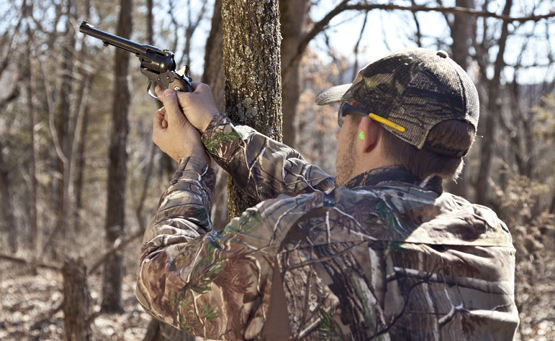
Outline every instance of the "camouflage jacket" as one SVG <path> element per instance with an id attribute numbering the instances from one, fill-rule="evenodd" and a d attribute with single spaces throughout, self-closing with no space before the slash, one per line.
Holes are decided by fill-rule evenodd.
<path id="1" fill-rule="evenodd" d="M 223 230 L 213 232 L 209 216 L 214 187 L 214 172 L 207 164 L 192 158 L 182 160 L 169 187 L 162 197 L 158 209 L 145 234 L 141 252 L 137 296 L 146 311 L 160 320 L 189 333 L 209 339 L 282 339 L 276 335 L 288 335 L 291 339 L 327 340 L 512 340 L 519 321 L 514 301 L 514 276 L 515 252 L 509 231 L 491 210 L 442 191 L 440 178 L 419 181 L 403 169 L 393 167 L 373 170 L 351 179 L 345 187 L 335 188 L 333 178 L 307 162 L 295 151 L 266 137 L 247 127 L 234 126 L 222 114 L 214 119 L 201 139 L 212 156 L 248 194 L 262 202 L 230 222 Z"/>

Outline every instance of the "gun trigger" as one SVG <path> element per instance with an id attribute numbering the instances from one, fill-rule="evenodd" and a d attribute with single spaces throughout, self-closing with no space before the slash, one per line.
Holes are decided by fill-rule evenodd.
<path id="1" fill-rule="evenodd" d="M 156 84 L 156 83 L 151 80 L 150 79 L 147 85 L 147 92 L 149 96 L 157 100 L 158 100 L 157 95 L 154 93 L 152 91 L 153 85 L 155 88 Z"/>

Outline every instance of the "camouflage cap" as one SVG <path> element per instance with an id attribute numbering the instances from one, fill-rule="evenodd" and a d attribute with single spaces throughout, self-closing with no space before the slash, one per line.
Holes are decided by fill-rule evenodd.
<path id="1" fill-rule="evenodd" d="M 403 132 L 387 124 L 379 123 L 386 129 L 396 136 L 420 149 L 424 148 L 439 154 L 457 157 L 464 156 L 468 150 L 453 150 L 434 145 L 425 144 L 429 132 L 437 123 L 447 120 L 458 119 L 470 123 L 476 132 L 479 116 L 479 101 L 477 91 L 473 83 L 465 71 L 451 59 L 445 51 L 435 51 L 419 48 L 410 48 L 391 53 L 380 59 L 367 65 L 359 71 L 355 81 L 351 84 L 340 85 L 323 90 L 316 97 L 315 102 L 320 105 L 355 99 L 359 107 L 405 128 Z"/>

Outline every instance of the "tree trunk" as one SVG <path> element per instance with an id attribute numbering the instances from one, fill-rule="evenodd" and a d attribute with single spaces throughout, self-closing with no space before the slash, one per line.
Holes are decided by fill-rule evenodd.
<path id="1" fill-rule="evenodd" d="M 138 224 L 141 230 L 145 231 L 146 227 L 146 219 L 142 215 L 144 205 L 147 195 L 151 177 L 153 170 L 155 153 L 159 150 L 155 144 L 151 142 L 149 157 L 143 182 L 142 186 L 143 185 L 140 199 L 135 211 L 137 219 Z M 147 0 L 147 19 L 146 23 L 147 39 L 147 44 L 154 46 L 154 32 L 153 27 L 154 23 L 153 10 L 153 0 Z M 161 102 L 157 100 L 156 103 L 159 108 L 161 107 Z"/>
<path id="2" fill-rule="evenodd" d="M 75 206 L 74 217 L 75 226 L 80 226 L 80 219 L 79 221 L 80 212 L 83 208 L 82 196 L 84 180 L 84 174 L 86 166 L 86 143 L 88 136 L 89 115 L 90 109 L 89 104 L 85 104 L 85 107 L 81 124 L 79 137 L 75 162 L 76 172 L 74 187 Z"/>
<path id="3" fill-rule="evenodd" d="M 18 230 L 14 214 L 12 198 L 12 192 L 11 188 L 9 167 L 6 165 L 3 154 L 4 146 L 2 139 L 0 137 L 0 199 L 2 203 L 2 219 L 8 231 L 8 241 L 10 250 L 12 253 L 16 253 L 18 249 Z M 20 95 L 19 86 L 13 86 L 10 94 L 0 101 L 0 108 L 5 108 L 8 104 L 16 99 Z M 6 68 L 10 59 L 10 49 L 5 58 L 1 63 L 0 68 L 0 77 Z M 21 21 L 20 19 L 16 28 L 16 35 L 19 28 Z M 17 74 L 15 80 L 20 76 Z"/>
<path id="4" fill-rule="evenodd" d="M 0 138 L 0 192 L 2 203 L 2 210 L 3 220 L 8 231 L 8 239 L 10 251 L 15 254 L 18 249 L 17 237 L 18 235 L 18 230 L 13 212 L 13 205 L 10 186 L 8 167 L 5 163 L 3 153 L 4 146 L 2 141 Z"/>
<path id="5" fill-rule="evenodd" d="M 62 72 L 57 119 L 57 132 L 62 152 L 66 160 L 58 159 L 57 169 L 61 177 L 58 181 L 57 190 L 57 208 L 56 206 L 57 219 L 55 227 L 62 239 L 66 237 L 68 223 L 69 203 L 69 176 L 71 159 L 70 144 L 70 104 L 73 82 L 73 72 L 75 49 L 75 31 L 72 22 L 74 15 L 74 0 L 68 0 L 66 10 L 66 23 L 65 42 L 62 46 L 62 63 L 61 68 Z"/>
<path id="6" fill-rule="evenodd" d="M 500 110 L 500 103 L 499 92 L 501 81 L 501 74 L 505 66 L 504 55 L 507 38 L 509 35 L 508 27 L 509 23 L 505 21 L 502 24 L 501 34 L 498 43 L 498 51 L 496 60 L 494 66 L 494 74 L 492 79 L 488 81 L 488 101 L 484 119 L 484 112 L 482 112 L 480 121 L 485 121 L 485 125 L 483 133 L 483 137 L 480 147 L 480 163 L 476 188 L 476 203 L 484 205 L 489 205 L 489 194 L 490 188 L 489 183 L 492 155 L 494 145 L 495 123 L 495 119 Z M 512 0 L 507 0 L 503 12 L 504 15 L 509 15 L 512 5 Z"/>
<path id="7" fill-rule="evenodd" d="M 204 70 L 201 82 L 208 84 L 212 91 L 214 99 L 218 108 L 222 111 L 225 107 L 224 86 L 223 47 L 223 36 L 221 10 L 221 0 L 215 0 L 214 9 L 210 33 L 206 43 L 205 54 Z M 225 227 L 228 221 L 227 194 L 227 173 L 214 163 L 212 165 L 216 173 L 216 184 L 211 217 L 213 225 L 215 229 L 221 229 Z"/>
<path id="8" fill-rule="evenodd" d="M 281 142 L 281 85 L 280 32 L 278 0 L 255 0 L 247 2 L 239 0 L 222 0 L 223 46 L 224 69 L 225 75 L 225 93 L 226 113 L 235 124 L 249 125 L 259 132 Z M 257 203 L 251 198 L 247 198 L 234 184 L 232 180 L 228 181 L 229 204 L 228 208 L 230 217 L 238 216 L 245 210 Z"/>
<path id="9" fill-rule="evenodd" d="M 128 116 L 131 96 L 127 81 L 130 53 L 121 49 L 115 49 L 115 77 L 110 138 L 108 179 L 107 190 L 107 207 L 105 228 L 107 247 L 111 249 L 117 239 L 123 236 L 125 223 L 125 198 L 127 174 L 127 162 L 128 156 L 126 151 L 129 127 Z M 115 313 L 123 311 L 121 296 L 121 290 L 123 271 L 122 254 L 120 250 L 109 258 L 104 267 L 101 311 L 105 313 Z M 130 37 L 132 29 L 132 15 L 133 11 L 132 0 L 120 0 L 120 13 L 116 35 L 126 38 Z"/>
<path id="10" fill-rule="evenodd" d="M 31 20 L 30 16 L 31 6 L 24 0 L 23 7 L 23 14 L 27 22 L 27 43 L 25 51 L 25 75 L 27 108 L 29 116 L 30 151 L 31 157 L 30 156 L 29 174 L 31 185 L 31 196 L 29 204 L 29 216 L 31 231 L 31 245 L 34 255 L 38 255 L 39 236 L 37 200 L 38 192 L 38 184 L 36 175 L 37 153 L 36 148 L 35 125 L 35 110 L 33 100 L 34 91 L 33 86 L 32 56 L 31 46 L 33 39 L 33 32 L 30 25 Z"/>
<path id="11" fill-rule="evenodd" d="M 92 332 L 90 324 L 90 295 L 88 287 L 86 269 L 82 257 L 76 263 L 73 259 L 67 258 L 62 269 L 64 298 L 63 305 L 66 341 L 84 341 L 91 340 L 92 336 Z"/>
<path id="12" fill-rule="evenodd" d="M 159 325 L 159 321 L 153 318 L 152 318 L 147 328 L 147 331 L 143 339 L 143 341 L 165 341 L 162 336 L 161 333 Z M 148 0 L 151 1 L 153 0 Z"/>
<path id="13" fill-rule="evenodd" d="M 224 82 L 223 51 L 223 35 L 221 9 L 222 5 L 222 0 L 216 0 L 214 6 L 214 11 L 212 19 L 211 31 L 207 40 L 205 50 L 205 55 L 204 70 L 201 82 L 208 84 L 212 91 L 214 99 L 218 108 L 221 110 L 225 107 L 224 93 L 225 89 Z"/>
<path id="14" fill-rule="evenodd" d="M 283 64 L 287 65 L 292 62 L 291 68 L 287 74 L 283 75 L 282 89 L 283 103 L 283 142 L 294 149 L 297 143 L 297 131 L 298 127 L 297 108 L 301 91 L 301 80 L 300 71 L 301 59 L 293 60 L 298 51 L 299 45 L 303 37 L 305 28 L 306 17 L 308 10 L 308 0 L 281 0 L 279 6 L 281 21 L 281 33 L 283 38 L 281 44 L 281 59 Z"/>
<path id="15" fill-rule="evenodd" d="M 79 191 L 82 189 L 82 179 L 84 168 L 84 156 L 78 153 L 84 153 L 86 138 L 86 132 L 81 129 L 87 129 L 88 119 L 87 115 L 89 110 L 88 103 L 88 97 L 91 81 L 91 74 L 81 67 L 79 73 L 81 77 L 76 95 L 74 107 L 75 109 L 72 120 L 69 148 L 69 167 L 68 184 L 74 184 L 75 172 L 77 172 L 80 178 Z M 75 188 L 71 186 L 75 200 L 79 199 L 79 204 L 75 203 L 73 210 L 74 217 L 73 224 L 74 228 L 82 225 L 79 222 L 79 209 L 82 207 L 81 194 L 75 195 Z M 77 65 L 81 66 L 85 64 L 87 53 L 86 35 L 83 35 L 80 46 L 79 60 Z M 83 16 L 86 21 L 90 16 L 90 0 L 86 0 L 84 6 L 85 12 Z"/>
<path id="16" fill-rule="evenodd" d="M 451 30 L 451 34 L 453 41 L 451 48 L 452 55 L 452 59 L 466 71 L 468 67 L 469 48 L 470 46 L 469 41 L 472 37 L 471 33 L 474 26 L 474 18 L 468 15 L 455 15 Z M 468 199 L 468 195 L 469 183 L 467 166 L 465 166 L 457 182 L 449 181 L 447 185 L 449 192 L 463 197 Z M 456 6 L 464 8 L 474 8 L 474 0 L 456 0 Z"/>

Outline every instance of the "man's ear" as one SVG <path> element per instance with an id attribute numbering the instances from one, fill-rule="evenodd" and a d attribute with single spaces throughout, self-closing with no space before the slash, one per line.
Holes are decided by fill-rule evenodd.
<path id="1" fill-rule="evenodd" d="M 362 134 L 359 133 L 359 137 L 360 137 L 362 141 L 362 153 L 368 153 L 374 150 L 377 146 L 379 138 L 380 133 L 380 128 L 378 123 L 369 117 L 363 117 L 359 125 L 359 129 Z"/>

